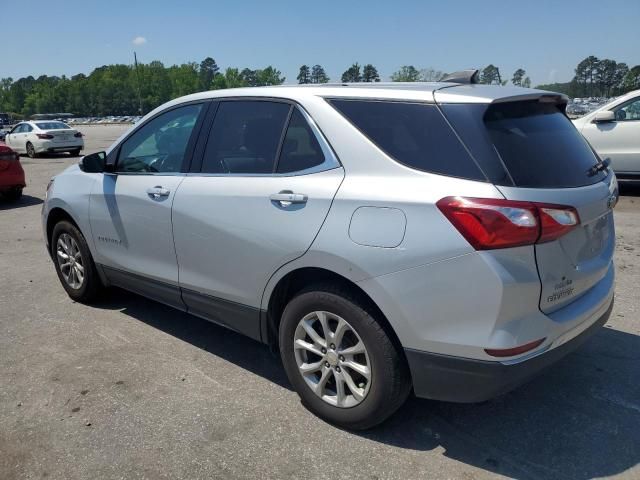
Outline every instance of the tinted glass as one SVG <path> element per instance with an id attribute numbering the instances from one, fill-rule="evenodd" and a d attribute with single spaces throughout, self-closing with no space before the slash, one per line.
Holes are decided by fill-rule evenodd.
<path id="1" fill-rule="evenodd" d="M 332 100 L 331 104 L 383 151 L 398 162 L 416 169 L 439 174 L 477 180 L 487 180 L 448 125 L 436 106 L 427 104 L 377 101 L 343 100 Z"/>
<path id="2" fill-rule="evenodd" d="M 616 121 L 636 121 L 640 120 L 640 98 L 631 101 L 623 105 L 615 110 L 615 115 Z"/>
<path id="3" fill-rule="evenodd" d="M 22 132 L 25 133 L 27 133 L 33 131 L 33 127 L 29 124 L 24 124 L 22 128 Z"/>
<path id="4" fill-rule="evenodd" d="M 12 133 L 22 133 L 24 124 L 20 124 L 16 126 L 9 132 Z"/>
<path id="5" fill-rule="evenodd" d="M 324 155 L 316 137 L 305 119 L 299 110 L 295 109 L 290 119 L 278 163 L 277 170 L 278 173 L 287 173 L 305 170 L 319 165 L 324 162 Z"/>
<path id="6" fill-rule="evenodd" d="M 497 153 L 506 166 L 516 186 L 527 187 L 561 188 L 582 186 L 595 183 L 606 176 L 602 172 L 592 176 L 587 172 L 598 161 L 589 145 L 557 105 L 535 101 L 501 103 L 489 106 L 484 115 L 483 122 Z"/>
<path id="7" fill-rule="evenodd" d="M 37 122 L 36 125 L 42 130 L 67 129 L 71 128 L 69 126 L 61 122 Z"/>
<path id="8" fill-rule="evenodd" d="M 117 172 L 156 172 L 167 173 L 180 171 L 189 140 L 203 105 L 197 104 L 177 108 L 160 115 L 144 125 L 125 141 L 120 150 L 117 165 Z"/>
<path id="9" fill-rule="evenodd" d="M 275 161 L 285 125 L 291 106 L 284 103 L 261 101 L 222 101 L 219 106 L 208 140 L 203 161 L 202 173 L 225 173 L 258 174 L 273 173 L 275 165 Z"/>

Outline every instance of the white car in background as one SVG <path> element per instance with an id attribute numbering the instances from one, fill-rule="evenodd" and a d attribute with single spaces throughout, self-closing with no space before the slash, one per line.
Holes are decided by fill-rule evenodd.
<path id="1" fill-rule="evenodd" d="M 40 153 L 68 152 L 73 156 L 79 156 L 81 151 L 84 147 L 83 134 L 60 121 L 51 121 L 43 120 L 41 121 L 28 121 L 19 123 L 6 135 L 5 143 L 19 153 L 26 153 L 32 158 L 36 158 Z"/>
<path id="2" fill-rule="evenodd" d="M 615 99 L 581 118 L 573 120 L 574 124 L 596 151 L 602 159 L 609 158 L 618 179 L 636 179 L 640 180 L 640 90 L 635 90 Z"/>

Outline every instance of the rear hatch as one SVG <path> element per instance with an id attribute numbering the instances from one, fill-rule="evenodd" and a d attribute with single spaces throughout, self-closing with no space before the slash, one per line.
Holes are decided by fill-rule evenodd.
<path id="1" fill-rule="evenodd" d="M 577 212 L 577 223 L 560 236 L 550 241 L 539 241 L 535 245 L 535 256 L 541 284 L 540 310 L 550 313 L 578 299 L 602 279 L 610 268 L 614 250 L 615 238 L 612 208 L 617 198 L 617 183 L 564 113 L 564 97 L 540 94 L 537 99 L 529 95 L 523 99 L 512 98 L 487 104 L 442 103 L 440 107 L 481 168 L 508 200 L 534 202 L 540 209 L 557 207 L 562 211 Z"/>

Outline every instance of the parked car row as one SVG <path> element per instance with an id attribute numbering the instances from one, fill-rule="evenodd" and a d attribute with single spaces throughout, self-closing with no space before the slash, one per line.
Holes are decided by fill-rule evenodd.
<path id="1" fill-rule="evenodd" d="M 136 123 L 143 117 L 139 116 L 109 116 L 105 117 L 82 117 L 66 119 L 66 122 L 70 124 L 100 124 L 123 123 Z"/>

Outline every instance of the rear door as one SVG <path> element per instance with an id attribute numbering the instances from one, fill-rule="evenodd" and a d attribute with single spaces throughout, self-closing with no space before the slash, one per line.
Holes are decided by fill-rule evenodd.
<path id="1" fill-rule="evenodd" d="M 543 312 L 549 313 L 577 299 L 610 273 L 615 242 L 611 197 L 618 192 L 613 192 L 612 177 L 604 172 L 589 171 L 597 163 L 597 159 L 587 144 L 563 113 L 555 105 L 533 101 L 491 105 L 484 116 L 484 123 L 497 153 L 507 167 L 515 185 L 498 187 L 507 199 L 531 201 L 574 207 L 579 215 L 579 226 L 554 241 L 536 244 L 536 259 L 542 287 L 540 307 Z"/>
<path id="2" fill-rule="evenodd" d="M 631 173 L 640 174 L 640 96 L 613 108 L 616 120 L 612 122 L 586 123 L 582 130 L 583 134 L 602 158 L 611 158 L 612 166 L 615 171 L 621 173 Z"/>
<path id="3" fill-rule="evenodd" d="M 211 128 L 203 138 L 203 156 L 179 187 L 173 206 L 174 239 L 178 260 L 183 299 L 191 312 L 225 324 L 254 338 L 259 338 L 258 311 L 263 291 L 270 276 L 282 265 L 302 255 L 309 248 L 326 217 L 335 194 L 344 176 L 342 168 L 306 113 L 298 107 L 286 102 L 244 99 L 221 101 Z"/>

